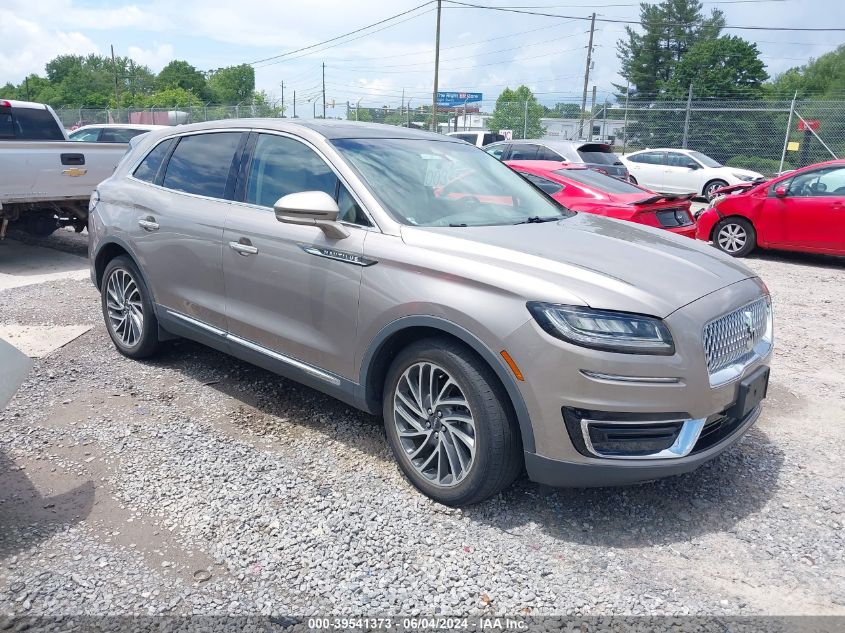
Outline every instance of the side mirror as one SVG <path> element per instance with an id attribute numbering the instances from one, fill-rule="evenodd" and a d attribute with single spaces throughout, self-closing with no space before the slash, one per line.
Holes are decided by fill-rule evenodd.
<path id="1" fill-rule="evenodd" d="M 323 191 L 306 191 L 286 195 L 279 199 L 274 206 L 276 217 L 279 222 L 303 225 L 317 226 L 329 237 L 335 239 L 343 239 L 349 236 L 349 231 L 337 221 L 340 211 L 334 199 Z"/>
<path id="2" fill-rule="evenodd" d="M 776 197 L 783 198 L 787 196 L 788 192 L 788 188 L 783 185 L 781 185 L 776 188 L 774 192 Z"/>
<path id="3" fill-rule="evenodd" d="M 699 167 L 698 163 L 694 162 L 689 162 L 688 164 L 687 162 L 687 167 L 692 170 L 696 170 L 700 168 Z"/>

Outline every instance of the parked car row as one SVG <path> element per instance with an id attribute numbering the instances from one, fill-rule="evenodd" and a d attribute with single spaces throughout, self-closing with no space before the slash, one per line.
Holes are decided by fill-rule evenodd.
<path id="1" fill-rule="evenodd" d="M 122 143 L 127 144 L 134 137 L 152 130 L 162 128 L 167 126 L 157 125 L 129 124 L 93 124 L 80 127 L 69 133 L 68 138 L 72 141 L 90 142 L 111 143 Z"/>
<path id="2" fill-rule="evenodd" d="M 409 129 L 351 122 L 268 120 L 223 121 L 152 131 L 133 143 L 127 156 L 92 195 L 89 249 L 92 277 L 101 292 L 103 317 L 116 349 L 133 359 L 153 355 L 170 337 L 187 337 L 301 382 L 384 418 L 387 440 L 402 471 L 417 489 L 444 504 L 465 506 L 506 489 L 524 468 L 532 480 L 560 486 L 618 485 L 691 471 L 735 444 L 758 419 L 767 387 L 773 338 L 771 304 L 766 286 L 750 269 L 705 244 L 647 226 L 569 210 L 552 196 L 569 189 L 571 198 L 601 196 L 620 208 L 649 207 L 648 216 L 659 218 L 658 204 L 684 205 L 685 200 L 658 196 L 589 170 L 534 163 L 506 165 L 460 140 Z M 541 190 L 547 181 L 564 187 L 550 196 Z"/>

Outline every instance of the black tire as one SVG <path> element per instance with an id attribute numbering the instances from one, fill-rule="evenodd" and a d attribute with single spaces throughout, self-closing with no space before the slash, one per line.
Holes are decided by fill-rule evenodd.
<path id="1" fill-rule="evenodd" d="M 161 344 L 158 338 L 158 324 L 154 311 L 149 291 L 140 272 L 134 262 L 127 256 L 122 255 L 114 258 L 106 265 L 102 278 L 101 289 L 101 304 L 106 328 L 116 348 L 121 354 L 134 359 L 146 358 L 152 356 L 158 352 Z M 110 315 L 109 298 L 109 281 L 114 275 L 125 279 L 126 274 L 136 286 L 139 300 L 132 303 L 141 307 L 141 326 L 137 328 L 138 334 L 134 339 L 127 341 L 116 328 Z M 133 316 L 127 311 L 124 315 L 125 319 L 129 319 Z"/>
<path id="2" fill-rule="evenodd" d="M 632 184 L 637 185 L 638 185 L 638 181 L 636 179 L 633 175 L 629 175 L 629 180 Z"/>
<path id="3" fill-rule="evenodd" d="M 511 485 L 523 468 L 521 440 L 511 405 L 499 381 L 490 367 L 471 350 L 458 342 L 447 338 L 429 338 L 413 343 L 399 353 L 389 368 L 385 381 L 383 411 L 387 437 L 395 458 L 408 480 L 423 493 L 436 501 L 449 506 L 464 506 L 480 502 L 498 493 Z M 452 377 L 468 403 L 475 426 L 475 454 L 462 480 L 447 487 L 432 482 L 417 469 L 400 441 L 394 409 L 395 393 L 400 380 L 407 369 L 421 362 L 434 364 L 445 370 Z M 442 430 L 444 438 L 449 434 Z"/>
<path id="4" fill-rule="evenodd" d="M 716 179 L 718 180 L 709 181 L 704 187 L 702 192 L 705 198 L 708 202 L 712 200 L 714 196 L 714 191 L 722 187 L 726 187 L 728 183 L 725 181 Z"/>
<path id="5" fill-rule="evenodd" d="M 720 250 L 734 257 L 744 257 L 753 251 L 756 246 L 756 232 L 751 222 L 744 218 L 736 216 L 730 216 L 719 221 L 713 229 L 712 240 L 715 246 Z M 739 238 L 745 239 L 740 245 Z"/>

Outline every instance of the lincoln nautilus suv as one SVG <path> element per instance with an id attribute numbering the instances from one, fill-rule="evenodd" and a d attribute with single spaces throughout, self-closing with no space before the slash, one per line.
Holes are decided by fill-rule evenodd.
<path id="1" fill-rule="evenodd" d="M 153 131 L 137 138 L 111 177 L 100 184 L 90 200 L 89 245 L 92 278 L 101 293 L 104 322 L 117 350 L 130 358 L 149 357 L 171 338 L 187 337 L 384 417 L 386 438 L 404 475 L 423 493 L 449 506 L 476 503 L 508 487 L 524 469 L 533 481 L 559 486 L 609 486 L 689 472 L 735 444 L 758 418 L 767 388 L 773 336 L 771 301 L 765 284 L 740 262 L 704 244 L 658 229 L 570 211 L 489 154 L 455 138 L 398 127 L 335 121 L 295 122 L 271 119 L 218 121 Z"/>

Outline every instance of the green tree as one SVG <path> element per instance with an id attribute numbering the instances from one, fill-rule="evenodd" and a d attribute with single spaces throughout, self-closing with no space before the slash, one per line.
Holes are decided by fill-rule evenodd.
<path id="1" fill-rule="evenodd" d="M 180 87 L 173 87 L 160 90 L 144 98 L 142 105 L 144 107 L 160 107 L 199 106 L 203 104 L 202 100 L 190 91 Z"/>
<path id="2" fill-rule="evenodd" d="M 799 97 L 811 94 L 815 96 L 828 96 L 839 95 L 845 92 L 845 45 L 841 45 L 837 48 L 815 59 L 810 59 L 807 64 L 788 70 L 780 75 L 767 87 L 769 91 L 782 97 L 786 96 L 790 97 L 797 91 Z"/>
<path id="3" fill-rule="evenodd" d="M 540 138 L 545 134 L 545 130 L 540 123 L 540 119 L 544 114 L 544 107 L 538 103 L 536 98 L 527 86 L 521 85 L 515 90 L 506 87 L 498 98 L 491 118 L 488 123 L 491 130 L 495 132 L 504 129 L 513 130 L 513 139 L 532 138 Z"/>
<path id="4" fill-rule="evenodd" d="M 347 119 L 349 120 L 365 122 L 373 122 L 373 117 L 370 108 L 362 107 L 355 108 L 350 108 L 347 113 Z"/>
<path id="5" fill-rule="evenodd" d="M 573 103 L 557 103 L 552 108 L 544 107 L 544 116 L 558 118 L 579 118 L 581 114 L 581 110 L 580 105 Z"/>
<path id="6" fill-rule="evenodd" d="M 723 36 L 715 39 L 702 40 L 693 46 L 676 65 L 673 75 L 664 87 L 667 98 L 683 98 L 687 93 L 690 85 L 693 85 L 693 94 L 713 95 L 751 99 L 762 96 L 762 84 L 768 77 L 756 45 L 736 36 Z"/>
<path id="7" fill-rule="evenodd" d="M 190 92 L 200 99 L 204 99 L 208 97 L 209 93 L 206 79 L 204 74 L 186 61 L 180 60 L 173 60 L 164 67 L 159 73 L 156 79 L 156 89 L 160 91 L 171 88 L 180 88 Z"/>
<path id="8" fill-rule="evenodd" d="M 717 38 L 725 24 L 723 12 L 715 9 L 705 18 L 700 0 L 663 0 L 657 4 L 640 3 L 640 21 L 644 32 L 639 32 L 631 27 L 626 27 L 626 35 L 617 42 L 617 55 L 621 63 L 620 74 L 630 83 L 630 95 L 658 95 L 672 79 L 676 66 L 698 42 Z M 616 85 L 617 89 L 624 93 L 625 86 Z"/>
<path id="9" fill-rule="evenodd" d="M 249 63 L 213 70 L 208 73 L 208 89 L 213 100 L 219 103 L 233 104 L 250 101 L 254 98 L 255 86 L 255 70 Z"/>

